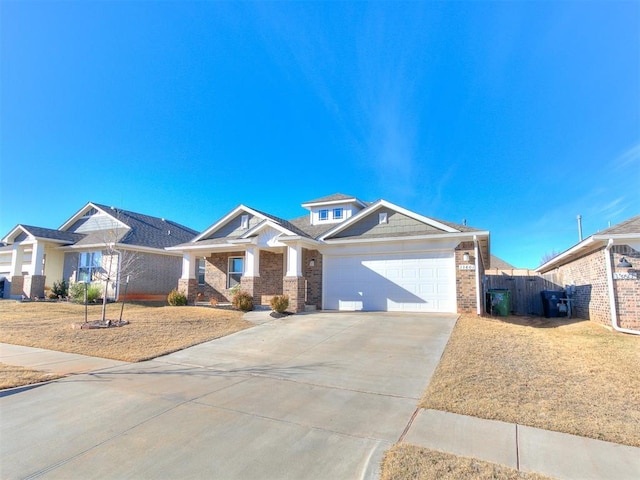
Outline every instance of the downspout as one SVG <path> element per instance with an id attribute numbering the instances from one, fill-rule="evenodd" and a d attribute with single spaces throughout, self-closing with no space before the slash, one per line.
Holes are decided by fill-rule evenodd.
<path id="1" fill-rule="evenodd" d="M 480 277 L 479 266 L 479 246 L 478 242 L 477 235 L 474 235 L 473 238 L 474 246 L 475 268 L 476 292 L 476 299 L 477 315 L 480 316 L 482 315 L 482 302 L 481 297 L 482 297 Z"/>
<path id="2" fill-rule="evenodd" d="M 604 250 L 605 256 L 608 289 L 610 304 L 610 312 L 612 325 L 613 329 L 619 332 L 640 335 L 640 331 L 636 330 L 621 328 L 618 324 L 618 317 L 615 302 L 615 294 L 613 280 L 613 271 L 610 250 L 614 243 L 614 239 L 610 238 L 607 245 Z"/>

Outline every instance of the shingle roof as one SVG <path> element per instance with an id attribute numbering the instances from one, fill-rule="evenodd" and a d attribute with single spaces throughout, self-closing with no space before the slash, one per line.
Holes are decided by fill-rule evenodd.
<path id="1" fill-rule="evenodd" d="M 186 242 L 194 238 L 197 234 L 197 232 L 185 226 L 172 221 L 125 210 L 117 209 L 94 203 L 92 204 L 112 215 L 131 229 L 127 232 L 124 232 L 118 242 L 127 245 L 134 245 L 155 248 L 162 248 L 174 246 L 178 244 Z"/>
<path id="2" fill-rule="evenodd" d="M 492 269 L 504 270 L 517 269 L 514 266 L 508 263 L 500 258 L 495 256 L 496 255 L 491 254 L 490 259 L 490 264 Z"/>
<path id="3" fill-rule="evenodd" d="M 340 193 L 336 193 L 331 195 L 305 202 L 303 202 L 303 205 L 307 204 L 320 203 L 336 201 L 343 200 L 350 200 L 354 199 L 357 200 L 356 196 L 347 195 Z"/>
<path id="4" fill-rule="evenodd" d="M 640 215 L 638 215 L 615 225 L 604 230 L 598 233 L 597 235 L 606 235 L 629 234 L 636 234 L 640 233 Z"/>
<path id="5" fill-rule="evenodd" d="M 42 238 L 66 242 L 72 244 L 77 242 L 83 239 L 86 235 L 69 232 L 46 228 L 26 225 L 21 224 L 20 226 L 31 235 L 38 238 Z"/>

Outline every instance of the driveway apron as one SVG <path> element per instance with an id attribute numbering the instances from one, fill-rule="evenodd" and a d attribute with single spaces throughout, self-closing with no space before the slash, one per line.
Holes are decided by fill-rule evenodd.
<path id="1" fill-rule="evenodd" d="M 314 313 L 276 319 L 244 331 L 152 360 L 70 377 L 34 388 L 6 392 L 0 399 L 0 478 L 91 478 L 342 479 L 377 478 L 383 452 L 398 440 L 408 423 L 448 341 L 457 316 L 452 314 Z"/>

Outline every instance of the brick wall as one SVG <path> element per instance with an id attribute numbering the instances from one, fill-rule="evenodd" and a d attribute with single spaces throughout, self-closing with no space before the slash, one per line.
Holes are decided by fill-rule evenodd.
<path id="1" fill-rule="evenodd" d="M 464 265 L 475 264 L 474 242 L 462 242 L 456 247 L 455 252 L 456 285 L 457 307 L 458 313 L 477 313 L 476 286 L 476 270 L 460 270 L 458 265 Z M 470 254 L 470 259 L 467 263 L 462 258 L 465 253 Z"/>
<path id="2" fill-rule="evenodd" d="M 322 254 L 317 250 L 313 250 L 303 249 L 302 259 L 303 263 L 302 273 L 306 281 L 306 296 L 305 305 L 315 305 L 318 310 L 322 308 Z M 309 265 L 312 259 L 314 263 L 314 266 Z"/>
<path id="3" fill-rule="evenodd" d="M 235 252 L 215 253 L 206 258 L 205 265 L 205 284 L 199 286 L 199 292 L 202 293 L 205 300 L 215 300 L 219 302 L 231 302 L 231 295 L 227 286 L 228 257 L 244 257 L 244 251 Z"/>
<path id="4" fill-rule="evenodd" d="M 610 308 L 604 247 L 586 254 L 565 265 L 561 266 L 554 272 L 556 281 L 559 285 L 570 285 L 575 284 L 576 290 L 573 300 L 573 313 L 575 317 L 587 319 L 606 326 L 611 326 Z M 613 279 L 619 325 L 624 328 L 640 329 L 640 280 L 636 279 Z M 623 274 L 630 273 L 629 269 L 617 267 L 621 257 L 625 256 L 635 266 L 640 264 L 640 254 L 627 246 L 614 246 L 610 252 L 614 274 Z"/>

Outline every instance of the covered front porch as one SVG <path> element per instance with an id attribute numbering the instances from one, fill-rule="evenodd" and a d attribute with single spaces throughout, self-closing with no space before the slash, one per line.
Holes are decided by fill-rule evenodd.
<path id="1" fill-rule="evenodd" d="M 248 293 L 252 296 L 254 305 L 268 305 L 273 296 L 286 294 L 289 298 L 289 310 L 299 312 L 309 308 L 320 309 L 322 296 L 322 256 L 318 250 L 305 246 L 301 241 L 292 244 L 268 245 L 258 245 L 254 238 L 252 241 L 236 242 L 231 245 L 219 245 L 183 252 L 183 269 L 178 288 L 186 294 L 190 305 L 200 301 L 217 303 L 230 302 L 236 292 L 240 290 Z"/>

